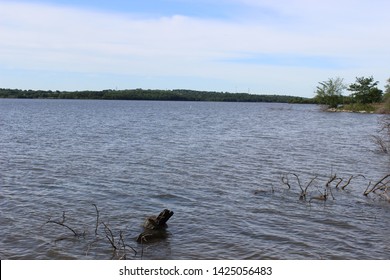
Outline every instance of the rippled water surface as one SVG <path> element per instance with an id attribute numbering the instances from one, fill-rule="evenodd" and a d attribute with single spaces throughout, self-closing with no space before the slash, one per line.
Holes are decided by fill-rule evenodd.
<path id="1" fill-rule="evenodd" d="M 369 137 L 377 128 L 378 115 L 321 112 L 317 106 L 308 105 L 229 103 L 115 101 L 50 100 L 0 100 L 0 259 L 108 259 L 120 256 L 108 242 L 102 221 L 110 228 L 117 244 L 121 233 L 127 247 L 127 258 L 142 259 L 390 259 L 390 204 L 373 195 L 366 198 L 362 194 L 369 180 L 377 181 L 390 171 L 390 161 L 388 155 L 377 153 Z M 139 245 L 136 241 L 145 217 L 158 213 L 166 207 L 176 212 L 170 220 L 165 239 L 149 244 Z M 308 200 L 325 192 L 325 184 L 332 173 L 346 180 L 352 175 L 363 174 L 366 178 L 358 177 L 343 191 L 333 188 L 331 197 L 326 201 Z M 300 189 L 292 173 L 296 173 L 304 187 L 317 175 L 309 189 L 307 201 L 299 201 Z M 61 221 L 65 210 L 65 224 L 84 236 L 75 237 L 69 229 L 47 221 Z M 292 187 L 288 189 L 281 179 L 286 173 Z M 95 235 L 97 213 L 92 203 L 99 209 L 99 226 Z"/>

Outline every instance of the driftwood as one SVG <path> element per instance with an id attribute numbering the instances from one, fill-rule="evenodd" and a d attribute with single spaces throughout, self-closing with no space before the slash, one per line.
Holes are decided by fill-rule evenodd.
<path id="1" fill-rule="evenodd" d="M 146 219 L 143 226 L 144 227 L 144 231 L 138 236 L 137 241 L 137 242 L 142 243 L 146 243 L 166 238 L 167 234 L 165 229 L 168 227 L 167 222 L 172 216 L 174 212 L 167 209 L 164 209 L 157 217 L 155 216 L 151 216 Z"/>

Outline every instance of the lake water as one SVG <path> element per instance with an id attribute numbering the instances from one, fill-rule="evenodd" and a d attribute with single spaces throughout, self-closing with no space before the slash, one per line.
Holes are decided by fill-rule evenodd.
<path id="1" fill-rule="evenodd" d="M 231 103 L 75 100 L 24 100 L 0 99 L 0 259 L 109 259 L 122 257 L 125 252 L 115 251 L 105 235 L 111 236 L 102 223 L 111 229 L 115 244 L 120 241 L 120 232 L 126 244 L 127 259 L 390 259 L 390 204 L 375 195 L 362 196 L 369 180 L 375 182 L 390 172 L 390 160 L 389 155 L 378 153 L 370 138 L 377 128 L 378 115 L 322 112 L 318 106 L 263 103 Z M 164 239 L 148 244 L 137 244 L 136 239 L 141 232 L 144 219 L 150 215 L 156 215 L 166 207 L 174 212 Z M 352 175 L 365 175 L 352 180 L 344 191 L 331 187 L 333 197 L 325 201 L 309 200 L 324 192 L 326 183 L 332 173 L 346 180 Z M 296 173 L 304 186 L 317 175 L 308 191 L 308 200 L 299 200 L 300 189 L 292 173 Z M 75 237 L 69 229 L 47 221 L 61 221 L 65 210 L 65 224 L 84 236 Z M 288 189 L 281 179 L 286 173 L 292 187 Z M 93 203 L 99 209 L 99 223 L 96 234 L 96 211 Z"/>

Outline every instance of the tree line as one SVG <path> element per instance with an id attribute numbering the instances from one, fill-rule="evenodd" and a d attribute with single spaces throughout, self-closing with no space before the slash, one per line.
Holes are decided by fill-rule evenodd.
<path id="1" fill-rule="evenodd" d="M 339 77 L 334 78 L 330 78 L 327 80 L 319 83 L 316 89 L 316 95 L 314 99 L 316 103 L 326 105 L 330 108 L 346 107 L 352 109 L 375 109 L 375 104 L 381 103 L 380 110 L 384 113 L 390 113 L 390 77 L 385 86 L 385 92 L 378 88 L 379 82 L 374 80 L 373 76 L 370 77 L 356 77 L 356 81 L 348 85 L 345 84 L 343 79 Z M 349 91 L 350 95 L 344 95 L 345 90 Z"/>
<path id="2" fill-rule="evenodd" d="M 237 93 L 206 91 L 199 91 L 182 89 L 168 90 L 137 89 L 115 90 L 110 89 L 99 91 L 62 91 L 40 90 L 30 90 L 10 89 L 0 88 L 0 98 L 25 98 L 34 99 L 38 98 L 45 99 L 94 99 L 117 100 L 143 100 L 190 101 L 210 101 L 233 102 L 269 102 L 292 103 L 308 103 L 309 99 L 300 97 L 284 95 L 261 95 L 245 93 Z"/>

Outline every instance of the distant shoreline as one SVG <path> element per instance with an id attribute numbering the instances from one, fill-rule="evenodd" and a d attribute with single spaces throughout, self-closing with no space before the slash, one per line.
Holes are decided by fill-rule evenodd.
<path id="1" fill-rule="evenodd" d="M 301 97 L 284 95 L 255 94 L 243 93 L 216 92 L 214 91 L 199 91 L 183 89 L 167 90 L 136 89 L 116 90 L 86 91 L 67 91 L 35 90 L 5 89 L 0 87 L 0 98 L 35 99 L 85 99 L 108 100 L 144 100 L 167 101 L 206 101 L 229 102 L 266 102 L 312 104 L 314 99 Z"/>

